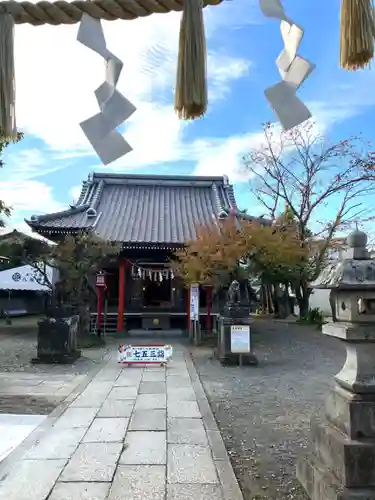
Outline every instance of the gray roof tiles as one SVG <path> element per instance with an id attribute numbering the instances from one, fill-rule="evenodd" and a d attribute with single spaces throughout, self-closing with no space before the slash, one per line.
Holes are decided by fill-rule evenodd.
<path id="1" fill-rule="evenodd" d="M 182 244 L 196 237 L 196 227 L 209 224 L 218 219 L 221 212 L 236 208 L 233 187 L 222 177 L 164 176 L 110 174 L 94 174 L 83 183 L 82 192 L 75 208 L 58 213 L 33 218 L 26 222 L 37 232 L 67 232 L 79 229 L 92 229 L 104 239 L 133 244 L 145 243 L 150 244 Z M 86 212 L 89 208 L 94 209 L 93 216 L 89 217 Z"/>
<path id="2" fill-rule="evenodd" d="M 96 211 L 101 215 L 95 230 L 105 238 L 117 241 L 163 243 L 182 243 L 188 239 L 194 238 L 196 225 L 206 224 L 212 220 L 212 215 L 216 213 L 213 204 L 211 192 L 207 188 L 193 187 L 185 187 L 147 186 L 134 186 L 108 185 L 104 190 Z"/>

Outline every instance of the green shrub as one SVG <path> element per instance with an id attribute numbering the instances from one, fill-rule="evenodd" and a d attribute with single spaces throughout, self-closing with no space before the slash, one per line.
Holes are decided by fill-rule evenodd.
<path id="1" fill-rule="evenodd" d="M 310 308 L 306 316 L 299 318 L 298 322 L 311 325 L 315 325 L 319 328 L 323 325 L 324 321 L 324 317 L 322 311 L 317 307 L 312 309 Z"/>

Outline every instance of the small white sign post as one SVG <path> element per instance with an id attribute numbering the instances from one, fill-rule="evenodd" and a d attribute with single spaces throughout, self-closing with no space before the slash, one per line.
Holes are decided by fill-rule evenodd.
<path id="1" fill-rule="evenodd" d="M 231 352 L 235 354 L 239 354 L 239 362 L 242 366 L 242 354 L 247 354 L 251 352 L 250 327 L 251 326 L 245 325 L 231 325 Z"/>
<path id="2" fill-rule="evenodd" d="M 194 342 L 197 343 L 197 336 L 198 326 L 197 324 L 199 320 L 199 284 L 192 284 L 190 287 L 190 318 L 193 335 Z"/>
<path id="3" fill-rule="evenodd" d="M 193 284 L 190 288 L 190 319 L 195 321 L 199 319 L 199 285 L 197 284 Z"/>

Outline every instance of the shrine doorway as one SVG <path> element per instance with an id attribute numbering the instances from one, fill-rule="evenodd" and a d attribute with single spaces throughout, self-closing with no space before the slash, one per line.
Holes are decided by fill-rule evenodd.
<path id="1" fill-rule="evenodd" d="M 143 303 L 144 307 L 149 308 L 167 308 L 171 307 L 171 282 L 168 278 L 161 281 L 154 281 L 148 278 L 144 279 L 143 292 Z"/>

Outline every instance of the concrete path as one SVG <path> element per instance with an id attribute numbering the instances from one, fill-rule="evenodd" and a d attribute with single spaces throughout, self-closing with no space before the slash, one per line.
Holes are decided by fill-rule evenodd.
<path id="1" fill-rule="evenodd" d="M 173 359 L 167 368 L 157 367 L 119 367 L 114 356 L 75 398 L 67 404 L 57 419 L 54 415 L 41 425 L 46 427 L 33 445 L 12 458 L 17 451 L 11 455 L 5 469 L 0 467 L 0 500 L 15 500 L 223 500 L 243 500 L 220 434 L 189 354 L 180 346 L 174 346 Z"/>

